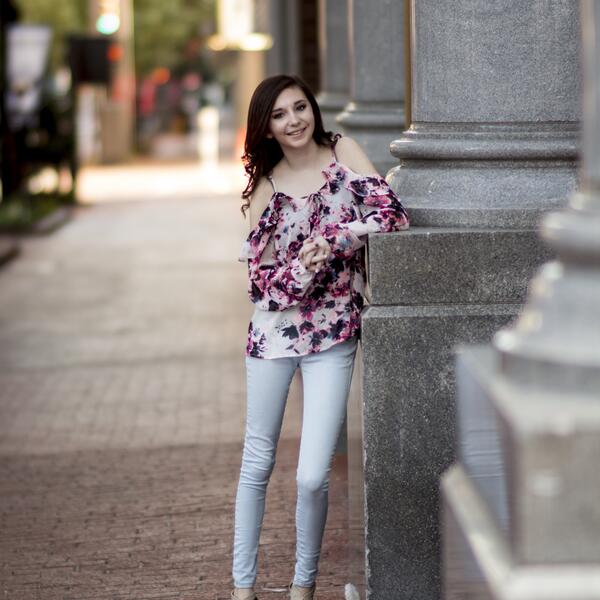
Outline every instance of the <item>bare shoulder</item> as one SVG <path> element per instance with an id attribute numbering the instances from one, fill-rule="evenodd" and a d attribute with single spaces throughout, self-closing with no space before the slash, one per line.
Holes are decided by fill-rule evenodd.
<path id="1" fill-rule="evenodd" d="M 378 174 L 376 169 L 365 153 L 361 146 L 352 138 L 344 136 L 337 141 L 335 148 L 337 156 L 339 161 L 357 173 L 363 175 L 369 175 Z"/>
<path id="2" fill-rule="evenodd" d="M 273 192 L 272 186 L 266 177 L 262 177 L 259 181 L 250 199 L 249 220 L 250 230 L 255 227 L 268 204 L 272 196 Z"/>

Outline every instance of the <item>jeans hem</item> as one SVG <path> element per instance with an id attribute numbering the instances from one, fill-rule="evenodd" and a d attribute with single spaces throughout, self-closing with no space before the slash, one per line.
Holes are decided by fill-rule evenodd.
<path id="1" fill-rule="evenodd" d="M 256 581 L 254 581 L 250 583 L 242 583 L 234 581 L 233 586 L 234 584 L 234 588 L 243 589 L 253 589 L 255 585 Z"/>

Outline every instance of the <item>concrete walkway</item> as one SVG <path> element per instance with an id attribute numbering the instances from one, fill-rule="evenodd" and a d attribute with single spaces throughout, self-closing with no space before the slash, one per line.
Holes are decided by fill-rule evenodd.
<path id="1" fill-rule="evenodd" d="M 87 202 L 67 225 L 49 237 L 25 240 L 19 257 L 0 270 L 0 597 L 9 600 L 226 599 L 229 595 L 233 504 L 241 452 L 245 398 L 243 347 L 251 307 L 245 295 L 245 268 L 235 260 L 247 227 L 239 212 L 239 169 L 200 174 L 194 165 L 165 166 L 144 165 L 127 169 L 95 169 L 84 172 Z M 292 575 L 294 547 L 295 468 L 300 416 L 299 386 L 296 381 L 288 407 L 277 464 L 270 486 L 260 560 L 259 594 L 263 598 L 286 598 L 283 590 Z M 343 598 L 343 583 L 348 580 L 346 468 L 342 457 L 336 463 L 332 478 L 330 511 L 319 581 L 319 599 Z M 219 190 L 209 183 L 215 179 L 228 184 Z"/>

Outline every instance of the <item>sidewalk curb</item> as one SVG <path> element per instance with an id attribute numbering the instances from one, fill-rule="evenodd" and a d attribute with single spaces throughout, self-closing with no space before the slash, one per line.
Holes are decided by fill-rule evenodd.
<path id="1" fill-rule="evenodd" d="M 19 254 L 20 250 L 20 246 L 18 242 L 14 239 L 10 237 L 0 235 L 0 268 L 9 262 Z"/>
<path id="2" fill-rule="evenodd" d="M 71 218 L 73 211 L 73 207 L 60 207 L 49 214 L 37 222 L 31 229 L 30 233 L 34 235 L 45 235 L 53 232 L 69 221 Z"/>

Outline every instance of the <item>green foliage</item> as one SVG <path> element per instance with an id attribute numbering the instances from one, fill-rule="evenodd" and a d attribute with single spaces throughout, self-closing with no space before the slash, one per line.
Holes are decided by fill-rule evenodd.
<path id="1" fill-rule="evenodd" d="M 136 70 L 138 77 L 143 77 L 156 67 L 174 67 L 183 60 L 185 53 L 185 46 L 190 39 L 213 31 L 215 15 L 215 0 L 134 0 L 134 33 Z"/>
<path id="2" fill-rule="evenodd" d="M 136 70 L 138 76 L 144 76 L 157 66 L 173 67 L 182 61 L 186 44 L 192 38 L 214 32 L 215 9 L 215 0 L 132 0 L 134 15 L 134 37 Z M 53 32 L 53 41 L 50 63 L 52 71 L 65 61 L 66 37 L 69 33 L 88 31 L 87 14 L 88 0 L 15 0 L 22 22 L 51 25 Z"/>
<path id="3" fill-rule="evenodd" d="M 38 194 L 34 195 L 16 195 L 5 201 L 0 204 L 0 232 L 17 233 L 22 233 L 31 231 L 36 224 L 46 217 L 63 207 L 73 204 L 72 195 L 48 194 Z"/>
<path id="4" fill-rule="evenodd" d="M 66 37 L 69 33 L 86 31 L 87 0 L 14 0 L 20 14 L 20 22 L 50 25 L 53 32 L 53 38 L 50 57 L 50 69 L 54 70 L 65 62 L 66 50 Z"/>

